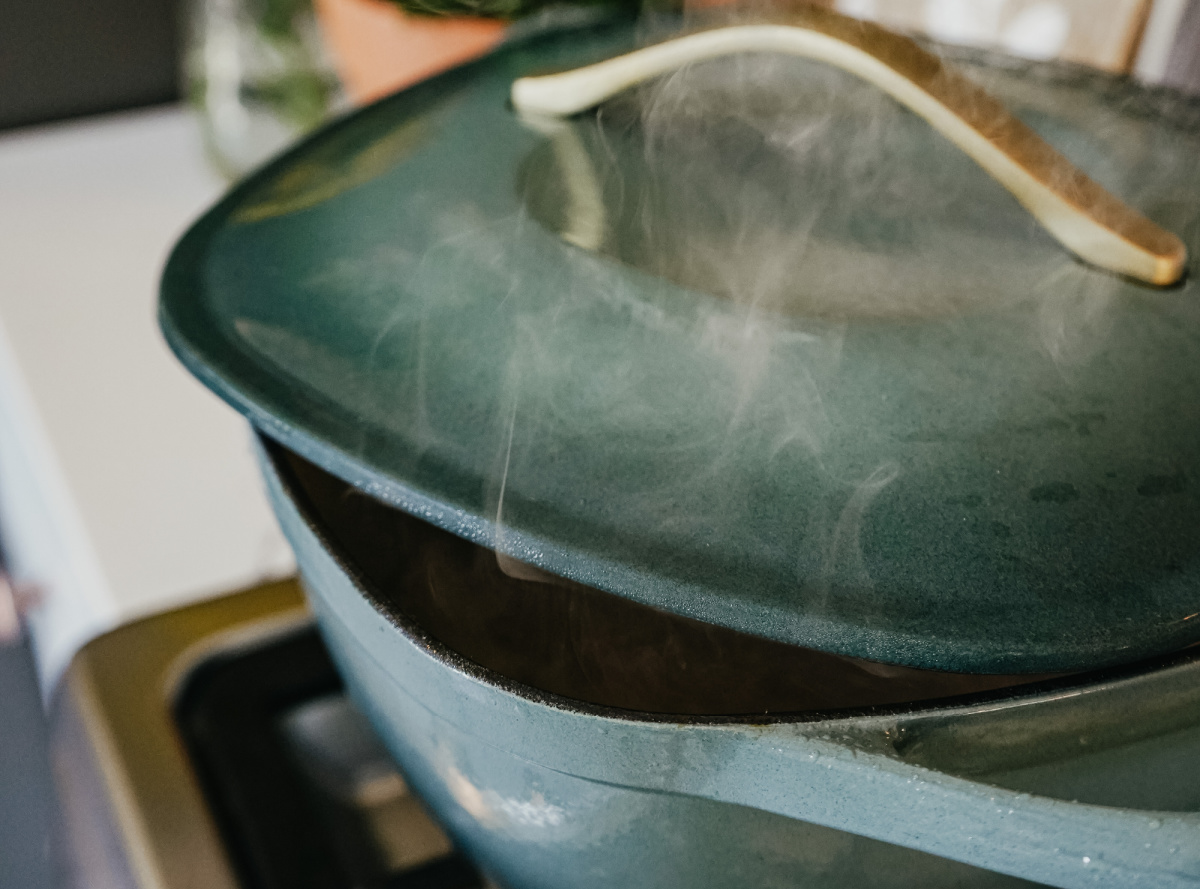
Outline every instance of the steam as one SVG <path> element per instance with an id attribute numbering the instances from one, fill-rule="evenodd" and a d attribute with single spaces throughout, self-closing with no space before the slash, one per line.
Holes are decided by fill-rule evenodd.
<path id="1" fill-rule="evenodd" d="M 827 531 L 822 526 L 814 528 L 813 541 L 822 557 L 812 588 L 818 595 L 818 601 L 824 602 L 834 585 L 862 592 L 870 593 L 873 583 L 863 558 L 861 542 L 862 526 L 868 509 L 879 494 L 899 476 L 900 470 L 896 464 L 888 463 L 879 467 L 854 487 L 832 528 Z"/>
<path id="2" fill-rule="evenodd" d="M 516 425 L 516 401 L 514 400 L 508 419 L 508 434 L 503 453 L 503 467 L 499 474 L 499 486 L 495 506 L 495 539 L 493 547 L 498 568 L 506 575 L 515 579 L 552 584 L 561 582 L 561 578 L 516 557 L 520 552 L 519 538 L 515 538 L 509 534 L 504 518 L 504 501 L 512 455 L 512 443 Z"/>
<path id="3" fill-rule="evenodd" d="M 796 596 L 817 607 L 832 596 L 870 594 L 879 581 L 872 560 L 872 520 L 888 497 L 928 468 L 910 465 L 911 441 L 937 437 L 883 396 L 898 389 L 887 368 L 900 368 L 911 403 L 960 376 L 972 399 L 961 434 L 981 436 L 1029 406 L 1021 389 L 977 379 L 946 357 L 996 348 L 981 318 L 1000 318 L 1005 343 L 1057 370 L 1070 387 L 1109 339 L 1111 308 L 1128 286 L 1068 257 L 1003 189 L 933 131 L 870 85 L 818 64 L 764 54 L 714 60 L 683 69 L 615 98 L 592 114 L 554 124 L 529 122 L 535 133 L 518 186 L 520 217 L 493 217 L 467 200 L 431 211 L 432 227 L 445 234 L 410 269 L 412 300 L 397 308 L 371 348 L 391 356 L 403 334 L 413 367 L 394 397 L 418 446 L 482 480 L 498 566 L 513 578 L 554 582 L 535 540 L 556 530 L 547 520 L 595 523 L 598 550 L 640 552 L 639 528 L 658 546 L 687 552 L 746 553 L 748 579 L 757 560 L 796 566 Z M 1120 177 L 1130 163 L 1113 148 L 1135 140 L 1086 129 L 1088 122 L 1037 116 L 1037 102 L 1019 77 L 1000 71 L 987 84 L 1078 162 L 1138 205 L 1140 193 Z M 466 367 L 489 367 L 496 378 L 461 380 L 448 370 L 469 348 Z M 438 405 L 441 398 L 472 401 L 469 424 Z M 449 318 L 487 319 L 459 342 Z M 754 515 L 764 499 L 780 511 L 777 529 Z M 905 353 L 905 341 L 932 348 Z"/>
<path id="4" fill-rule="evenodd" d="M 1181 354 L 1200 306 L 1190 293 L 1161 296 L 1077 263 L 972 162 L 881 93 L 844 73 L 795 59 L 756 55 L 700 63 L 613 99 L 593 113 L 534 131 L 478 125 L 484 102 L 465 95 L 443 118 L 449 140 L 495 131 L 501 144 L 457 149 L 451 162 L 421 155 L 388 172 L 405 191 L 362 189 L 326 209 L 356 223 L 327 245 L 301 210 L 254 230 L 313 276 L 310 280 L 263 274 L 264 298 L 247 299 L 234 325 L 257 359 L 287 370 L 299 405 L 312 404 L 322 432 L 355 424 L 361 463 L 394 471 L 395 487 L 364 488 L 476 544 L 509 577 L 540 582 L 534 593 L 554 603 L 560 576 L 636 597 L 643 577 L 662 578 L 654 602 L 714 623 L 733 613 L 775 615 L 780 637 L 829 650 L 836 618 L 855 620 L 867 631 L 899 622 L 922 632 L 929 589 L 954 589 L 988 591 L 1001 555 L 1030 553 L 1055 571 L 1037 533 L 1035 510 L 1073 510 L 1101 542 L 1110 516 L 1088 500 L 1176 470 L 1163 456 L 1185 452 L 1155 425 L 1124 452 L 1111 448 L 1111 430 L 1136 428 L 1138 393 L 1147 393 L 1147 418 L 1171 411 L 1173 356 L 1152 354 L 1164 341 Z M 1175 132 L 1158 117 L 1141 118 L 1074 86 L 1034 81 L 1011 69 L 976 70 L 988 88 L 1104 185 L 1200 248 L 1200 178 L 1195 177 L 1197 119 Z M 597 643 L 583 612 L 567 614 L 548 631 L 582 657 Z M 239 293 L 256 252 L 247 249 L 213 271 L 214 292 Z M 1064 561 L 1060 576 L 1081 586 L 1121 557 L 1115 549 L 1089 566 Z M 1000 615 L 1004 598 L 963 595 L 950 604 Z M 1080 493 L 1077 502 L 1033 502 L 1030 490 L 1045 485 Z M 666 630 L 630 639 L 626 650 L 657 648 L 673 657 Z M 479 635 L 511 600 L 494 597 Z M 1122 472 L 1107 489 L 1091 483 L 1111 468 Z M 1037 566 L 1015 562 L 1006 567 L 1018 581 Z"/>
<path id="5" fill-rule="evenodd" d="M 1120 283 L 1111 277 L 1097 275 L 1079 265 L 1062 267 L 1050 275 L 1039 285 L 1038 331 L 1042 346 L 1047 356 L 1065 373 L 1084 364 L 1106 341 L 1110 315 L 1108 311 Z"/>
<path id="6" fill-rule="evenodd" d="M 513 477 L 528 478 L 540 438 L 576 438 L 614 466 L 635 466 L 640 448 L 651 449 L 660 468 L 668 439 L 676 468 L 619 488 L 630 511 L 665 533 L 704 540 L 732 498 L 738 510 L 754 495 L 745 469 L 749 458 L 825 479 L 821 486 L 848 493 L 841 505 L 797 502 L 796 524 L 808 528 L 800 560 L 816 596 L 834 585 L 871 589 L 861 538 L 871 503 L 904 471 L 897 462 L 866 466 L 829 449 L 839 430 L 835 400 L 849 325 L 941 321 L 951 338 L 960 319 L 1038 301 L 1036 337 L 1051 360 L 1062 365 L 1082 360 L 1103 336 L 1106 300 L 1113 281 L 1079 265 L 1051 240 L 1010 196 L 957 149 L 873 86 L 827 66 L 772 54 L 747 54 L 690 65 L 617 97 L 589 116 L 569 121 L 526 121 L 546 138 L 521 186 L 528 213 L 582 251 L 566 257 L 559 303 L 522 319 L 508 361 L 508 412 L 501 426 L 495 505 L 497 559 L 505 571 L 524 578 L 526 567 L 512 560 L 513 538 L 504 530 Z M 621 319 L 604 360 L 578 353 L 578 333 L 603 311 Z M 665 351 L 650 361 L 620 354 L 664 342 L 682 350 L 680 368 L 700 363 L 712 373 L 707 379 L 679 380 Z M 612 375 L 580 383 L 573 367 L 608 368 Z M 623 265 L 649 274 L 638 281 L 619 271 Z M 650 376 L 634 380 L 623 371 L 636 366 Z"/>

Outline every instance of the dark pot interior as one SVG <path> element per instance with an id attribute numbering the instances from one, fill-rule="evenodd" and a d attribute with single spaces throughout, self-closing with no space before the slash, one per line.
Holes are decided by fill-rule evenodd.
<path id="1" fill-rule="evenodd" d="M 959 696 L 1044 680 L 1044 675 L 978 675 L 919 670 L 841 656 L 767 640 L 671 614 L 544 573 L 461 538 L 373 498 L 286 449 L 268 442 L 266 447 L 291 494 L 342 563 L 353 571 L 384 607 L 416 624 L 452 651 L 503 676 L 536 689 L 587 703 L 649 713 L 689 715 L 741 715 L 846 710 Z"/>

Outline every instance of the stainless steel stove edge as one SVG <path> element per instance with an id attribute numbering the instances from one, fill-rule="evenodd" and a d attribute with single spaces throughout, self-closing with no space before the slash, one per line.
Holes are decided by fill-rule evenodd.
<path id="1" fill-rule="evenodd" d="M 77 653 L 56 689 L 51 708 L 51 758 L 62 811 L 61 843 L 64 881 L 70 889 L 201 889 L 238 889 L 238 883 L 172 715 L 174 699 L 190 671 L 217 652 L 234 652 L 307 626 L 311 621 L 299 584 L 291 579 L 270 583 L 134 622 L 94 639 Z"/>

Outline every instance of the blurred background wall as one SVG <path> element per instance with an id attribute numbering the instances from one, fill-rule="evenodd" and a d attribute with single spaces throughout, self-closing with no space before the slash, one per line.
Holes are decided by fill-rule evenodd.
<path id="1" fill-rule="evenodd" d="M 171 101 L 180 96 L 181 26 L 185 12 L 182 0 L 3 0 L 0 4 L 0 129 Z M 1119 70 L 1133 70 L 1149 79 L 1200 90 L 1200 0 L 839 0 L 826 2 L 844 11 L 953 41 L 992 44 L 1035 55 L 1041 50 Z M 382 0 L 322 0 L 325 5 L 388 12 Z M 238 1 L 213 3 L 209 5 L 238 6 Z"/>
<path id="2" fill-rule="evenodd" d="M 1 0 L 0 5 L 0 129 L 40 122 L 169 101 L 179 95 L 177 17 L 176 0 Z"/>

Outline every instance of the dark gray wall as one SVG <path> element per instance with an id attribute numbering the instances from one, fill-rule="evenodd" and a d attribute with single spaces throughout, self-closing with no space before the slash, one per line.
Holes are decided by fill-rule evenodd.
<path id="1" fill-rule="evenodd" d="M 181 4 L 198 0 L 0 0 L 0 129 L 58 119 L 170 101 L 178 97 L 179 11 Z M 1168 82 L 1200 93 L 1200 0 L 1191 0 L 1168 70 Z"/>
<path id="2" fill-rule="evenodd" d="M 15 126 L 168 101 L 178 96 L 178 50 L 176 0 L 0 0 L 0 129 Z"/>

